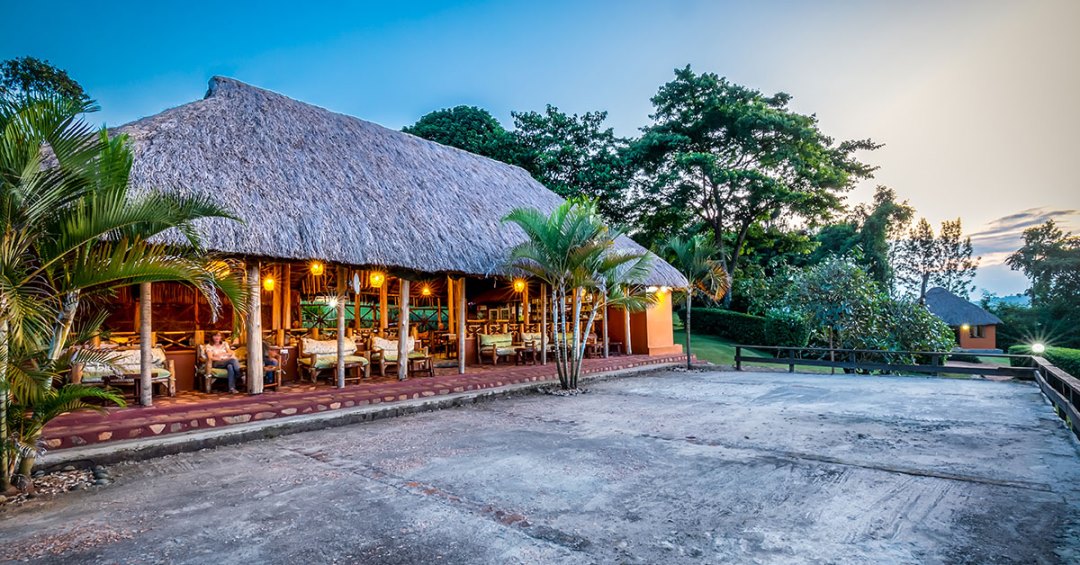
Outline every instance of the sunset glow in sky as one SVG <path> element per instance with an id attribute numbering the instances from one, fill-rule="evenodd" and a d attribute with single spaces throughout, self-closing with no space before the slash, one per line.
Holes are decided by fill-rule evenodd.
<path id="1" fill-rule="evenodd" d="M 1002 295 L 1025 290 L 1026 280 L 1000 263 L 1018 244 L 1021 230 L 1051 217 L 1076 233 L 1080 230 L 1080 105 L 1080 2 L 1074 0 L 980 1 L 939 2 L 577 2 L 573 1 L 412 3 L 407 7 L 381 5 L 261 2 L 255 7 L 224 3 L 186 3 L 182 11 L 142 2 L 89 8 L 85 3 L 50 3 L 54 16 L 47 34 L 32 26 L 13 26 L 0 35 L 0 59 L 32 54 L 68 70 L 104 108 L 92 119 L 115 125 L 202 97 L 210 75 L 226 75 L 330 109 L 398 128 L 435 109 L 460 104 L 482 105 L 508 124 L 510 111 L 542 109 L 547 102 L 571 113 L 606 109 L 617 132 L 628 136 L 647 123 L 651 97 L 677 66 L 689 65 L 768 92 L 788 91 L 797 111 L 818 114 L 824 131 L 837 138 L 872 138 L 886 147 L 863 158 L 881 167 L 876 176 L 850 195 L 853 203 L 869 198 L 876 183 L 892 186 L 933 223 L 960 216 L 984 260 L 975 284 Z M 11 21 L 33 21 L 18 11 L 40 9 L 31 2 L 7 7 Z"/>

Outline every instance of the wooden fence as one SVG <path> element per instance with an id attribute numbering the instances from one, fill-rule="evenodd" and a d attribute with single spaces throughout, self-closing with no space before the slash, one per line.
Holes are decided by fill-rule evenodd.
<path id="1" fill-rule="evenodd" d="M 850 372 L 919 373 L 934 375 L 945 373 L 952 374 L 972 374 L 1006 376 L 1033 379 L 1035 371 L 1033 367 L 1016 367 L 984 363 L 976 365 L 945 365 L 950 357 L 970 357 L 976 354 L 959 354 L 955 352 L 923 352 L 799 347 L 755 346 L 736 346 L 735 365 L 737 370 L 742 370 L 743 364 L 760 364 L 787 365 L 789 372 L 794 372 L 796 366 L 812 366 L 838 368 Z M 1022 358 L 1030 365 L 1031 355 L 985 354 L 979 353 L 977 357 L 1013 359 Z M 772 357 L 751 356 L 743 355 L 746 349 L 773 353 Z M 912 364 L 911 359 L 917 360 Z"/>

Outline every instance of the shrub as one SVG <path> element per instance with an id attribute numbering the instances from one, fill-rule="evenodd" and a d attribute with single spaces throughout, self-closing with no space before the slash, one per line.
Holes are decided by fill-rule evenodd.
<path id="1" fill-rule="evenodd" d="M 787 315 L 776 315 L 767 317 L 757 316 L 715 308 L 692 308 L 692 331 L 718 336 L 745 345 L 787 346 L 802 347 L 806 345 L 810 332 L 809 327 L 798 317 Z"/>
<path id="2" fill-rule="evenodd" d="M 1058 368 L 1073 376 L 1080 376 L 1080 349 L 1076 349 L 1059 347 L 1047 347 L 1045 351 L 1041 356 Z M 1013 345 L 1008 350 L 1009 354 L 1018 355 L 1031 355 L 1030 345 Z M 1011 366 L 1029 366 L 1028 361 L 1021 359 L 1010 359 Z"/>

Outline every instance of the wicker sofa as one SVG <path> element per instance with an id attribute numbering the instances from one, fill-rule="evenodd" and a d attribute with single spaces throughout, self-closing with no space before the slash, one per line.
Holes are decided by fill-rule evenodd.
<path id="1" fill-rule="evenodd" d="M 134 396 L 138 397 L 138 389 L 141 385 L 141 350 L 137 347 L 125 347 L 108 350 L 98 350 L 110 354 L 105 362 L 77 362 L 73 364 L 71 378 L 72 382 L 87 385 L 98 385 L 106 387 L 132 387 Z M 155 385 L 165 389 L 168 396 L 175 396 L 176 391 L 175 380 L 175 367 L 173 361 L 168 359 L 163 348 L 155 347 L 151 349 L 152 363 L 151 387 Z"/>

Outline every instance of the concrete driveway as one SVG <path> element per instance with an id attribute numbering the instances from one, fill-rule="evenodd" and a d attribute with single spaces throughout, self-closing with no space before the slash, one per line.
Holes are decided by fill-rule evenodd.
<path id="1" fill-rule="evenodd" d="M 942 379 L 715 372 L 665 372 L 589 384 L 592 392 L 572 399 L 537 395 L 497 400 L 468 407 L 324 430 L 112 467 L 113 486 L 70 494 L 0 513 L 0 560 L 31 556 L 38 562 L 135 563 L 609 563 L 730 562 L 747 563 L 1064 563 L 1080 561 L 1080 460 L 1077 445 L 1032 384 Z"/>

